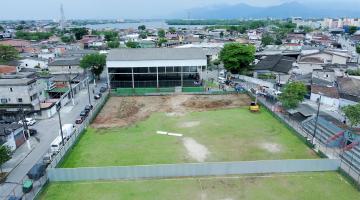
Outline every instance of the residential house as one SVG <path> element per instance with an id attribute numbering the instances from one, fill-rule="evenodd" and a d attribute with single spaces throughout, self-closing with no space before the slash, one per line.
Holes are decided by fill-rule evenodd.
<path id="1" fill-rule="evenodd" d="M 285 43 L 296 44 L 303 44 L 305 40 L 305 34 L 303 33 L 289 33 L 285 39 L 284 43 L 285 41 Z"/>
<path id="2" fill-rule="evenodd" d="M 6 39 L 8 40 L 4 40 L 0 41 L 0 45 L 4 45 L 11 46 L 15 48 L 16 48 L 16 50 L 20 52 L 24 52 L 28 50 L 25 50 L 31 47 L 31 45 L 30 41 L 19 39 Z"/>
<path id="3" fill-rule="evenodd" d="M 350 58 L 350 56 L 345 53 L 338 52 L 326 50 L 319 50 L 314 53 L 306 54 L 301 54 L 298 59 L 297 63 L 297 67 L 298 68 L 293 71 L 298 74 L 303 74 L 312 73 L 313 70 L 318 69 L 323 69 L 324 65 L 331 64 L 340 64 L 345 65 Z"/>
<path id="4" fill-rule="evenodd" d="M 16 118 L 18 114 L 18 109 L 21 108 L 28 111 L 36 113 L 40 111 L 40 103 L 46 100 L 45 90 L 47 86 L 42 82 L 38 81 L 34 73 L 23 73 L 10 74 L 2 75 L 0 78 L 0 113 L 9 118 Z"/>
<path id="5" fill-rule="evenodd" d="M 268 55 L 270 56 L 265 56 L 261 57 L 259 62 L 254 66 L 254 76 L 255 78 L 259 78 L 264 76 L 271 77 L 268 75 L 274 75 L 273 79 L 279 84 L 286 84 L 288 81 L 290 77 L 290 71 L 291 71 L 296 60 L 295 58 L 281 55 Z"/>
<path id="6" fill-rule="evenodd" d="M 335 109 L 338 109 L 340 105 L 340 96 L 336 86 L 326 86 L 313 84 L 311 87 L 311 95 L 310 100 L 316 102 L 317 102 L 321 95 L 321 104 L 322 104 L 326 105 Z"/>
<path id="7" fill-rule="evenodd" d="M 262 32 L 257 30 L 249 30 L 247 31 L 247 35 L 249 39 L 250 40 L 261 40 L 262 38 Z"/>
<path id="8" fill-rule="evenodd" d="M 25 58 L 20 60 L 21 63 L 19 67 L 22 68 L 28 68 L 35 69 L 33 68 L 43 69 L 47 69 L 48 67 L 48 61 L 43 59 L 30 57 L 29 58 Z"/>
<path id="9" fill-rule="evenodd" d="M 18 69 L 16 66 L 2 65 L 0 65 L 0 75 L 3 74 L 5 74 L 16 73 Z"/>
<path id="10" fill-rule="evenodd" d="M 84 71 L 80 66 L 80 58 L 68 57 L 70 58 L 61 58 L 57 59 L 54 61 L 49 63 L 48 65 L 48 69 L 51 74 L 77 74 L 84 73 Z"/>
<path id="11" fill-rule="evenodd" d="M 0 124 L 0 146 L 3 145 L 7 146 L 13 151 L 17 148 L 19 147 L 25 142 L 24 129 L 22 125 L 15 123 L 11 124 Z"/>

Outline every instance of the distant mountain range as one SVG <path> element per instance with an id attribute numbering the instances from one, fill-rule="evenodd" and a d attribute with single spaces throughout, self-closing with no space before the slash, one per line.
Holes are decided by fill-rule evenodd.
<path id="1" fill-rule="evenodd" d="M 275 18 L 281 18 L 298 17 L 309 18 L 332 17 L 360 17 L 360 9 L 338 8 L 334 5 L 319 5 L 313 4 L 313 6 L 307 5 L 302 4 L 297 2 L 292 2 L 279 5 L 267 7 L 259 7 L 248 5 L 243 3 L 234 5 L 222 5 L 207 7 L 198 8 L 192 9 L 187 11 L 192 19 L 226 19 L 249 18 L 264 18 L 268 17 Z M 183 19 L 187 14 L 181 14 Z"/>

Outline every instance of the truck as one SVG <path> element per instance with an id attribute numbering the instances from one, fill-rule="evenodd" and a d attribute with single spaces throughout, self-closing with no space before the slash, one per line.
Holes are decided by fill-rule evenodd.
<path id="1" fill-rule="evenodd" d="M 53 155 L 57 154 L 60 150 L 61 146 L 63 145 L 62 141 L 62 137 L 61 136 L 57 136 L 53 142 L 51 144 L 51 152 Z"/>
<path id="2" fill-rule="evenodd" d="M 62 126 L 62 130 L 64 139 L 69 140 L 71 136 L 75 133 L 76 129 L 74 125 L 72 124 L 65 124 Z M 59 135 L 61 138 L 61 132 L 59 129 Z"/>

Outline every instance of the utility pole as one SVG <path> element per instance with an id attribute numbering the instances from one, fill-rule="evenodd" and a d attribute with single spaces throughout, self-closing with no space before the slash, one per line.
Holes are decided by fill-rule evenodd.
<path id="1" fill-rule="evenodd" d="M 20 108 L 19 111 L 21 114 L 21 118 L 24 129 L 24 133 L 25 131 L 27 135 L 28 136 L 26 140 L 26 137 L 25 137 L 29 151 L 31 150 L 30 135 L 30 134 L 27 123 L 26 122 L 24 110 L 23 108 Z"/>
<path id="2" fill-rule="evenodd" d="M 89 88 L 90 83 L 89 76 L 87 76 L 87 81 L 85 82 L 87 82 L 88 96 L 89 105 L 91 106 L 92 104 L 91 103 L 90 90 L 90 86 Z M 88 75 L 88 72 L 87 73 Z"/>
<path id="3" fill-rule="evenodd" d="M 69 70 L 68 81 L 70 92 L 70 96 L 71 96 L 73 107 L 75 104 L 74 95 L 71 83 L 72 78 L 71 80 L 71 70 Z M 70 66 L 69 67 L 70 69 Z"/>
<path id="4" fill-rule="evenodd" d="M 65 143 L 63 135 L 62 125 L 60 112 L 61 110 L 61 105 L 58 103 L 56 106 L 58 116 L 60 129 L 60 132 L 62 140 L 62 145 L 66 144 Z"/>
<path id="5" fill-rule="evenodd" d="M 322 98 L 321 94 L 319 94 L 320 96 L 318 99 L 318 107 L 316 116 L 315 125 L 313 136 L 312 140 L 312 144 L 314 144 L 314 142 L 316 135 L 317 128 L 318 124 L 318 119 L 320 110 L 321 100 L 321 96 Z"/>

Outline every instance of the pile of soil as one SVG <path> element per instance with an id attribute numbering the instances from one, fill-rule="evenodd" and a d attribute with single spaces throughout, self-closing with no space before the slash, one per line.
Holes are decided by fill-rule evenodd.
<path id="1" fill-rule="evenodd" d="M 206 101 L 190 100 L 182 104 L 186 107 L 193 108 L 203 109 L 207 109 L 220 108 L 228 106 L 232 104 L 232 101 L 230 100 L 220 100 Z"/>
<path id="2" fill-rule="evenodd" d="M 138 113 L 140 109 L 143 105 L 139 105 L 135 102 L 137 101 L 128 101 L 124 99 L 123 98 L 119 104 L 118 113 L 117 119 L 118 118 L 122 119 L 123 118 L 127 118 L 133 116 Z"/>

